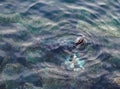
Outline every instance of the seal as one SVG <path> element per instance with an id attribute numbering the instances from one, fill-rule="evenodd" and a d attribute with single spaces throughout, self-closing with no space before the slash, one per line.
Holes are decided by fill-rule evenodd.
<path id="1" fill-rule="evenodd" d="M 75 42 L 75 46 L 81 45 L 85 43 L 85 37 L 83 36 L 84 37 L 80 37 L 76 38 Z"/>

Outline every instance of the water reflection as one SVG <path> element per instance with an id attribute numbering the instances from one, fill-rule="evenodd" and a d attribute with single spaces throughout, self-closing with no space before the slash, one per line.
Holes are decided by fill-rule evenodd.
<path id="1" fill-rule="evenodd" d="M 29 1 L 19 0 L 16 1 L 12 0 L 11 1 L 7 0 L 1 0 L 0 3 L 0 70 L 1 74 L 0 87 L 2 89 L 21 89 L 21 87 L 24 89 L 39 89 L 37 88 L 44 89 L 59 89 L 57 88 L 64 89 L 88 89 L 96 88 L 119 89 L 119 80 L 116 80 L 116 77 L 119 77 L 119 71 L 120 55 L 119 51 L 120 47 L 120 17 L 119 19 L 120 13 L 120 0 L 110 0 L 112 1 L 104 0 L 100 1 L 90 0 L 51 0 L 53 1 L 45 0 L 33 0 Z M 75 51 L 81 59 L 85 61 L 85 69 L 77 72 L 72 71 L 68 71 L 62 67 L 62 63 L 64 63 L 67 56 L 69 56 L 74 53 Z M 77 37 L 82 35 L 86 36 L 86 40 L 87 40 L 85 44 L 81 46 L 74 50 L 71 45 L 72 45 Z M 12 76 L 8 74 L 12 72 Z"/>

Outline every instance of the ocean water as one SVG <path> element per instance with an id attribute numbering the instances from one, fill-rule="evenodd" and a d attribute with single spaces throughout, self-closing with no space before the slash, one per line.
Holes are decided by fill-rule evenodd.
<path id="1" fill-rule="evenodd" d="M 0 89 L 120 89 L 120 0 L 0 0 Z M 68 70 L 64 67 L 64 63 L 67 59 L 67 57 L 72 55 L 77 52 L 77 55 L 80 59 L 85 61 L 84 69 L 80 69 L 79 71 Z M 72 48 L 72 46 L 75 41 L 75 39 L 84 34 L 86 42 L 82 45 L 75 49 Z"/>

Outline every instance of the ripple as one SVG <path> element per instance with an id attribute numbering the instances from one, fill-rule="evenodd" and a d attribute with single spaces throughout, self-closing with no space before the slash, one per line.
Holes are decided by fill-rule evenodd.
<path id="1" fill-rule="evenodd" d="M 15 89 L 21 86 L 26 89 L 27 86 L 32 87 L 36 89 L 42 89 L 43 86 L 46 89 L 50 86 L 49 89 L 58 89 L 58 85 L 62 89 L 68 89 L 67 87 L 70 86 L 69 89 L 76 89 L 80 88 L 81 89 L 94 88 L 98 88 L 98 86 L 106 88 L 110 88 L 107 86 L 103 86 L 103 80 L 105 80 L 105 83 L 109 85 L 114 85 L 110 82 L 109 84 L 110 77 L 108 78 L 107 76 L 112 76 L 113 78 L 115 72 L 119 72 L 120 52 L 119 54 L 120 44 L 120 11 L 119 0 L 113 0 L 109 1 L 105 0 L 101 1 L 91 0 L 55 0 L 51 1 L 47 0 L 41 1 L 43 0 L 30 0 L 32 1 L 26 0 L 27 1 L 21 0 L 15 1 L 1 0 L 0 9 L 1 9 L 0 14 L 0 65 L 1 63 L 0 70 L 2 80 L 2 84 L 8 84 L 7 89 Z M 71 71 L 67 71 L 62 64 L 63 64 L 67 57 L 76 52 L 81 59 L 81 60 L 85 60 L 85 69 L 77 72 Z M 86 43 L 75 49 L 73 49 L 73 45 L 77 37 L 84 35 L 85 37 Z M 53 82 L 50 87 L 51 80 Z M 100 84 L 97 83 L 99 79 Z M 36 83 L 40 81 L 40 84 Z M 0 86 L 1 89 L 1 83 Z"/>

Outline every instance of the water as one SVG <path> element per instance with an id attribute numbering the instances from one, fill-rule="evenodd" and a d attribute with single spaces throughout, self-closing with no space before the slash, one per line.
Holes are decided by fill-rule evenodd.
<path id="1" fill-rule="evenodd" d="M 120 89 L 120 70 L 119 72 L 120 66 L 120 0 L 0 0 L 0 89 Z M 80 58 L 85 61 L 85 69 L 78 71 L 69 71 L 64 68 L 63 64 L 68 56 L 71 56 L 65 51 L 69 51 L 72 55 L 73 52 L 77 53 Z M 80 34 L 85 36 L 86 43 L 73 51 L 70 43 L 75 41 L 75 40 Z"/>

